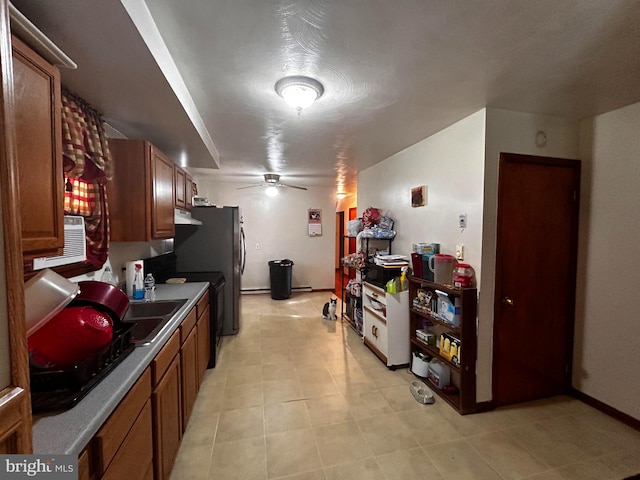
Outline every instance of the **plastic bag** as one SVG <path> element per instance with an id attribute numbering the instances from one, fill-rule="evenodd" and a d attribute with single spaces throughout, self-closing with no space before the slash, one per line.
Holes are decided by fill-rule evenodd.
<path id="1" fill-rule="evenodd" d="M 347 222 L 347 227 L 348 235 L 351 236 L 357 236 L 357 235 L 363 228 L 363 222 L 361 218 L 356 218 L 358 219 L 354 219 Z"/>

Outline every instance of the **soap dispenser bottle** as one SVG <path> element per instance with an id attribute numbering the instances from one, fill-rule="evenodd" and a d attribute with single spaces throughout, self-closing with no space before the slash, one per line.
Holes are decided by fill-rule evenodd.
<path id="1" fill-rule="evenodd" d="M 140 300 L 144 298 L 144 287 L 142 269 L 142 264 L 135 264 L 135 270 L 133 286 L 133 300 Z"/>

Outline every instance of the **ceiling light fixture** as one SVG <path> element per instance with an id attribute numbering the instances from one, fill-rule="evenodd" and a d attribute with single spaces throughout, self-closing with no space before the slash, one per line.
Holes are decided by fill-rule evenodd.
<path id="1" fill-rule="evenodd" d="M 288 104 L 296 109 L 300 115 L 301 110 L 310 106 L 323 95 L 324 89 L 322 84 L 318 81 L 312 78 L 305 76 L 289 76 L 278 80 L 275 85 L 275 90 Z"/>
<path id="2" fill-rule="evenodd" d="M 271 185 L 267 187 L 265 191 L 266 195 L 270 197 L 274 197 L 278 195 L 279 194 L 278 189 L 279 188 L 274 185 Z"/>
<path id="3" fill-rule="evenodd" d="M 342 192 L 338 192 L 336 195 L 336 197 L 340 200 L 344 199 L 345 197 L 346 199 L 347 194 Z"/>

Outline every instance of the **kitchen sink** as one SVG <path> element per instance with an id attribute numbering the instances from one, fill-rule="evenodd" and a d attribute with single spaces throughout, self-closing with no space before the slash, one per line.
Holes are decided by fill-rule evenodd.
<path id="1" fill-rule="evenodd" d="M 133 328 L 131 332 L 132 338 L 132 342 L 137 346 L 142 346 L 149 345 L 177 311 L 186 303 L 187 299 L 166 301 L 131 303 L 122 321 L 127 324 L 134 324 Z"/>
<path id="2" fill-rule="evenodd" d="M 123 320 L 126 321 L 141 318 L 160 317 L 171 316 L 184 305 L 187 300 L 183 299 L 177 300 L 149 302 L 131 302 Z"/>

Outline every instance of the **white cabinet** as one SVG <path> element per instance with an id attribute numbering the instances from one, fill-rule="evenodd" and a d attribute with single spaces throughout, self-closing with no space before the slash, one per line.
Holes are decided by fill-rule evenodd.
<path id="1" fill-rule="evenodd" d="M 388 294 L 385 290 L 366 282 L 363 285 L 362 300 L 364 324 L 364 342 L 390 369 L 410 364 L 409 331 L 409 317 L 408 290 L 395 294 Z"/>

